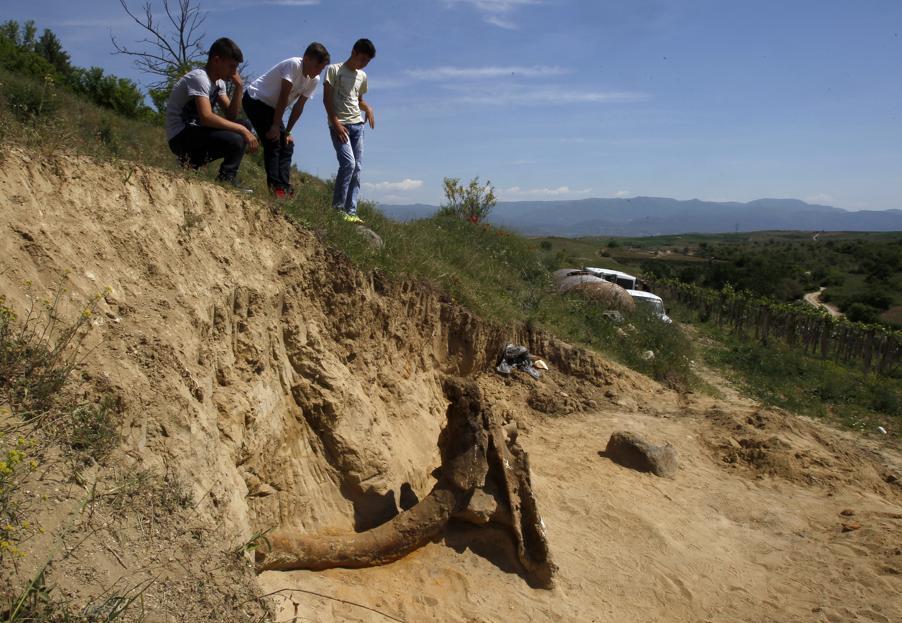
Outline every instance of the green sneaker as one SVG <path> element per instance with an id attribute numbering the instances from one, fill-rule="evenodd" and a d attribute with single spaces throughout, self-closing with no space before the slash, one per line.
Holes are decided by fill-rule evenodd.
<path id="1" fill-rule="evenodd" d="M 355 223 L 363 223 L 362 219 L 356 215 L 355 215 L 344 213 L 343 217 L 346 222 Z"/>

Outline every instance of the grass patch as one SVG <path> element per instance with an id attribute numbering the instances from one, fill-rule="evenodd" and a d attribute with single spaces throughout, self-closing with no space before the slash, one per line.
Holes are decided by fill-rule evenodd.
<path id="1" fill-rule="evenodd" d="M 851 429 L 873 432 L 878 425 L 896 433 L 902 412 L 902 378 L 897 374 L 893 376 L 881 376 L 807 354 L 774 341 L 764 345 L 753 340 L 740 339 L 726 329 L 705 323 L 696 323 L 697 330 L 710 341 L 710 346 L 703 351 L 706 363 L 729 371 L 730 375 L 749 394 L 764 404 L 782 408 L 792 412 L 825 419 Z M 690 316 L 691 312 L 677 308 L 677 317 Z"/>

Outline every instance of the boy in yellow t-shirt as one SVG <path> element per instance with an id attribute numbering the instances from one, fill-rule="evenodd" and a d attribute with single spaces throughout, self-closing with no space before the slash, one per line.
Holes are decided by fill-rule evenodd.
<path id="1" fill-rule="evenodd" d="M 331 136 L 339 164 L 333 196 L 333 207 L 343 212 L 347 220 L 359 223 L 361 219 L 357 215 L 357 204 L 360 185 L 360 175 L 363 152 L 364 124 L 365 119 L 374 130 L 375 119 L 372 107 L 364 101 L 363 96 L 367 91 L 367 76 L 363 70 L 376 55 L 374 44 L 369 39 L 359 39 L 353 46 L 350 58 L 344 62 L 331 65 L 327 69 L 324 85 L 324 101 Z"/>

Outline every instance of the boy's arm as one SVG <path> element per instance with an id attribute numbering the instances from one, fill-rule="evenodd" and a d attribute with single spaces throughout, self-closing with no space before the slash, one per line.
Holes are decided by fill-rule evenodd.
<path id="1" fill-rule="evenodd" d="M 327 82 L 324 85 L 324 92 L 323 99 L 328 119 L 330 124 L 335 130 L 339 137 L 340 143 L 346 143 L 349 141 L 347 130 L 339 121 L 335 114 L 333 102 L 333 89 L 331 83 Z"/>
<path id="2" fill-rule="evenodd" d="M 365 102 L 361 94 L 358 99 L 359 108 L 366 113 L 367 119 L 372 130 L 375 126 L 375 119 L 373 110 L 371 106 L 366 102 Z"/>
<path id="3" fill-rule="evenodd" d="M 258 144 L 257 139 L 248 129 L 241 125 L 213 113 L 209 98 L 205 96 L 195 96 L 195 101 L 201 125 L 213 128 L 232 131 L 241 134 L 244 138 L 248 145 L 248 150 L 252 153 L 257 150 Z"/>
<path id="4" fill-rule="evenodd" d="M 237 69 L 229 79 L 234 84 L 235 88 L 231 99 L 226 95 L 224 91 L 220 91 L 219 102 L 223 108 L 225 116 L 228 120 L 233 121 L 237 119 L 241 104 L 243 92 L 243 82 Z"/>
<path id="5" fill-rule="evenodd" d="M 268 140 L 275 140 L 279 138 L 281 123 L 288 101 L 292 87 L 292 82 L 282 78 L 279 97 L 275 109 L 272 125 L 265 136 Z"/>
<path id="6" fill-rule="evenodd" d="M 294 142 L 290 134 L 292 129 L 299 119 L 303 111 L 307 97 L 301 95 L 293 107 L 286 126 L 287 142 Z"/>

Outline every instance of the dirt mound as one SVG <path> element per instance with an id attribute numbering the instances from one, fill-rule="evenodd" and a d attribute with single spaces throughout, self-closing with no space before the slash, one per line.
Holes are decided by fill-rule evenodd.
<path id="1" fill-rule="evenodd" d="M 714 406 L 705 414 L 715 426 L 713 434 L 705 440 L 709 448 L 726 465 L 747 470 L 755 477 L 774 476 L 797 482 L 834 488 L 843 485 L 865 488 L 884 495 L 902 494 L 902 485 L 894 469 L 883 461 L 876 450 L 861 446 L 836 431 L 826 429 L 822 425 L 776 409 L 735 409 L 725 410 L 723 406 Z"/>

